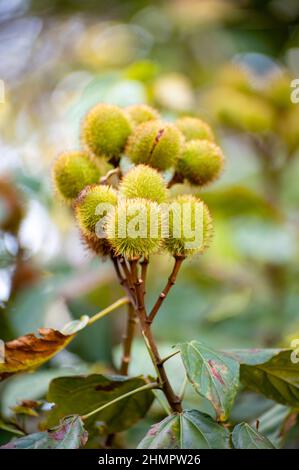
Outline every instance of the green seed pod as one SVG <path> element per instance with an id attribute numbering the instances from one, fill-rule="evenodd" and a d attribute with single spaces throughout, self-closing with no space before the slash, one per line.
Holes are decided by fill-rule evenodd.
<path id="1" fill-rule="evenodd" d="M 245 93 L 253 93 L 252 81 L 253 83 L 252 77 L 250 73 L 246 68 L 241 66 L 237 64 L 230 63 L 225 65 L 222 69 L 220 69 L 217 75 L 217 82 L 219 85 L 226 86 Z"/>
<path id="2" fill-rule="evenodd" d="M 211 92 L 207 98 L 206 104 L 219 122 L 227 126 L 249 132 L 258 133 L 270 132 L 273 129 L 275 121 L 275 114 L 273 108 L 263 98 L 256 96 L 250 96 L 232 89 L 226 88 L 218 88 Z"/>
<path id="3" fill-rule="evenodd" d="M 89 111 L 84 120 L 82 128 L 82 140 L 89 150 L 99 157 L 104 156 L 110 159 L 119 157 L 125 147 L 127 139 L 131 131 L 131 125 L 128 118 L 123 110 L 117 106 L 105 104 L 98 104 Z"/>
<path id="4" fill-rule="evenodd" d="M 278 108 L 282 109 L 287 108 L 292 108 L 292 103 L 290 97 L 291 90 L 290 85 L 292 81 L 292 77 L 286 72 L 279 74 L 275 74 L 266 84 L 263 91 L 266 98 L 268 98 L 271 103 Z"/>
<path id="5" fill-rule="evenodd" d="M 165 182 L 158 171 L 146 165 L 138 165 L 130 170 L 124 177 L 120 185 L 120 193 L 127 198 L 142 198 L 151 200 L 160 203 L 165 201 L 167 197 L 167 190 Z"/>
<path id="6" fill-rule="evenodd" d="M 214 135 L 210 126 L 199 118 L 187 117 L 182 117 L 176 121 L 176 125 L 182 133 L 187 141 L 199 139 L 209 140 L 210 141 L 214 141 Z"/>
<path id="7" fill-rule="evenodd" d="M 82 191 L 76 201 L 75 210 L 76 219 L 82 234 L 84 240 L 89 248 L 90 248 L 97 253 L 104 255 L 110 252 L 111 248 L 106 238 L 99 236 L 99 230 L 104 228 L 105 219 L 104 218 L 112 208 L 116 206 L 118 198 L 117 193 L 113 188 L 105 185 L 92 185 L 94 186 L 89 186 Z"/>
<path id="8" fill-rule="evenodd" d="M 54 163 L 52 172 L 54 184 L 57 191 L 64 200 L 69 203 L 73 201 L 84 188 L 88 185 L 96 183 L 99 181 L 101 174 L 100 170 L 96 163 L 84 152 L 74 151 L 61 153 Z"/>
<path id="9" fill-rule="evenodd" d="M 186 143 L 185 146 L 177 163 L 177 170 L 178 174 L 187 179 L 192 184 L 202 186 L 211 183 L 219 177 L 223 168 L 224 162 L 224 158 L 221 149 L 215 144 L 206 140 L 193 140 Z"/>
<path id="10" fill-rule="evenodd" d="M 158 121 L 149 121 L 138 126 L 129 138 L 126 150 L 126 154 L 135 164 L 144 163 L 163 171 L 174 165 L 179 156 L 182 147 L 183 137 L 181 133 L 173 124 L 165 123 Z"/>
<path id="11" fill-rule="evenodd" d="M 147 105 L 141 104 L 136 104 L 138 105 L 133 105 L 126 108 L 126 110 L 134 126 L 136 126 L 145 122 L 151 121 L 154 120 L 158 120 L 160 117 L 158 111 L 151 107 Z"/>
<path id="12" fill-rule="evenodd" d="M 200 199 L 190 195 L 181 195 L 174 199 L 170 204 L 168 210 L 168 214 L 163 214 L 162 224 L 163 242 L 164 247 L 174 256 L 191 256 L 197 254 L 202 254 L 210 245 L 213 234 L 212 218 L 206 205 Z"/>
<path id="13" fill-rule="evenodd" d="M 292 152 L 299 147 L 299 105 L 293 106 L 291 109 L 281 114 L 278 124 L 278 129 L 281 136 L 285 142 L 289 151 Z"/>
<path id="14" fill-rule="evenodd" d="M 129 259 L 143 256 L 147 257 L 158 250 L 161 245 L 161 213 L 158 204 L 145 199 L 137 198 L 135 199 L 120 199 L 116 210 L 109 214 L 106 230 L 108 240 L 109 240 L 115 254 L 124 256 Z"/>

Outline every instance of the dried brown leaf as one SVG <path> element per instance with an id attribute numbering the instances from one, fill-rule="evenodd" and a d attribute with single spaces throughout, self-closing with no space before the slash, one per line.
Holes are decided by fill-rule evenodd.
<path id="1" fill-rule="evenodd" d="M 16 373 L 26 371 L 37 368 L 67 346 L 75 335 L 63 335 L 60 331 L 52 329 L 43 328 L 38 330 L 40 336 L 31 333 L 20 337 L 14 340 L 5 343 L 4 354 L 4 362 L 0 364 L 0 381 Z"/>

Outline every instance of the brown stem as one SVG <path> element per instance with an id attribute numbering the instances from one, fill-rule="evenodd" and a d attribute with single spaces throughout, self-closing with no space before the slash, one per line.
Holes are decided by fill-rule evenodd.
<path id="1" fill-rule="evenodd" d="M 147 318 L 147 314 L 144 302 L 144 289 L 142 280 L 137 278 L 135 269 L 133 264 L 133 277 L 136 293 L 138 310 L 138 314 L 143 335 L 152 360 L 158 375 L 160 385 L 173 412 L 182 412 L 181 400 L 174 392 L 169 381 L 161 358 L 154 339 L 151 329 L 151 324 Z"/>
<path id="2" fill-rule="evenodd" d="M 120 262 L 119 257 L 118 257 L 111 255 L 111 259 L 113 263 L 118 280 L 121 286 L 123 287 L 131 301 L 134 306 L 136 306 L 136 303 L 135 294 L 130 287 L 129 282 L 122 274 L 120 269 L 119 262 Z"/>
<path id="3" fill-rule="evenodd" d="M 132 279 L 132 275 L 128 267 L 126 259 L 120 256 L 119 261 L 124 273 L 124 277 L 126 285 L 126 287 L 129 291 L 131 300 L 136 309 L 137 307 L 136 298 L 134 284 Z"/>
<path id="4" fill-rule="evenodd" d="M 138 278 L 138 272 L 137 268 L 138 264 L 138 259 L 129 260 L 131 271 L 128 267 L 126 260 L 124 258 L 118 259 L 123 269 L 125 277 L 122 274 L 117 261 L 118 260 L 112 259 L 120 282 L 125 286 L 123 282 L 125 279 L 130 292 L 130 296 L 134 301 L 133 305 L 135 305 L 134 312 L 138 316 L 142 332 L 144 338 L 159 379 L 159 384 L 165 395 L 170 407 L 173 412 L 181 412 L 182 410 L 181 399 L 175 394 L 169 381 L 161 358 L 151 331 L 151 321 L 147 318 L 147 314 L 144 301 L 144 296 L 145 292 L 143 280 Z M 180 261 L 178 268 L 174 270 L 176 276 L 178 270 L 181 263 Z M 143 273 L 144 279 L 146 271 L 143 268 Z M 124 350 L 129 346 L 124 344 Z M 124 353 L 124 358 L 127 357 L 127 353 Z M 122 361 L 122 367 L 126 367 Z M 130 324 L 130 328 L 132 328 L 133 324 Z M 134 330 L 135 328 L 135 321 L 134 323 Z"/>
<path id="5" fill-rule="evenodd" d="M 113 179 L 116 179 L 115 186 L 119 185 L 117 184 L 121 178 L 122 175 L 119 167 L 118 167 L 111 170 L 104 176 L 100 179 L 100 184 L 105 185 L 109 185 L 109 184 L 113 186 L 112 181 L 113 183 Z"/>
<path id="6" fill-rule="evenodd" d="M 131 274 L 129 272 L 130 279 L 130 283 L 122 274 L 119 265 L 119 258 L 111 256 L 119 282 L 125 288 L 129 295 L 131 301 L 128 305 L 127 322 L 126 331 L 123 337 L 123 352 L 120 370 L 121 375 L 128 375 L 128 371 L 131 357 L 131 352 L 136 326 L 137 321 L 135 292 L 133 293 L 130 287 L 131 278 Z"/>
<path id="7" fill-rule="evenodd" d="M 149 262 L 149 259 L 145 257 L 144 257 L 142 261 L 140 262 L 141 268 L 141 278 L 143 283 L 144 295 L 146 294 L 145 288 L 146 284 L 147 274 L 147 270 Z"/>
<path id="8" fill-rule="evenodd" d="M 131 357 L 131 352 L 136 326 L 137 321 L 136 306 L 136 300 L 134 288 L 132 284 L 131 275 L 127 268 L 127 265 L 125 264 L 126 269 L 124 269 L 125 259 L 118 257 L 111 254 L 111 259 L 114 266 L 117 277 L 120 284 L 126 291 L 131 302 L 128 305 L 127 324 L 126 328 L 126 332 L 123 338 L 123 351 L 120 370 L 120 375 L 128 375 L 128 373 Z M 115 433 L 109 433 L 106 440 L 106 445 L 108 448 L 112 446 L 115 438 Z M 120 263 L 123 267 L 123 269 L 129 276 L 129 278 L 123 275 L 120 268 Z"/>
<path id="9" fill-rule="evenodd" d="M 161 306 L 166 297 L 171 289 L 175 283 L 179 270 L 183 261 L 184 261 L 185 257 L 180 255 L 176 255 L 178 256 L 175 256 L 175 263 L 172 271 L 168 279 L 168 281 L 165 287 L 159 296 L 154 306 L 151 311 L 149 316 L 148 319 L 149 322 L 152 322 Z"/>
<path id="10" fill-rule="evenodd" d="M 128 372 L 131 359 L 131 352 L 136 326 L 137 321 L 137 317 L 136 312 L 131 302 L 128 306 L 127 323 L 125 336 L 124 334 L 123 339 L 123 352 L 120 370 L 120 375 L 128 375 Z"/>
<path id="11" fill-rule="evenodd" d="M 184 178 L 179 174 L 176 172 L 175 172 L 172 177 L 170 181 L 168 182 L 167 186 L 169 189 L 174 185 L 179 183 L 183 183 L 184 182 Z"/>

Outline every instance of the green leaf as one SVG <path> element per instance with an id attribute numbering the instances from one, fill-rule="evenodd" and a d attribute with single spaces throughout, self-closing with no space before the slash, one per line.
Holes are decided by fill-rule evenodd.
<path id="1" fill-rule="evenodd" d="M 234 448 L 239 449 L 274 449 L 273 444 L 265 437 L 253 428 L 248 424 L 244 422 L 237 425 L 234 429 L 232 433 L 232 440 Z"/>
<path id="2" fill-rule="evenodd" d="M 224 350 L 225 354 L 229 355 L 235 358 L 240 364 L 251 365 L 261 364 L 268 361 L 275 355 L 282 351 L 279 349 L 263 349 L 254 348 L 250 349 L 242 349 Z"/>
<path id="3" fill-rule="evenodd" d="M 84 446 L 87 441 L 88 435 L 87 431 L 84 429 L 82 420 L 77 416 L 69 416 L 61 421 L 59 426 L 50 430 L 27 435 L 18 439 L 15 439 L 0 448 L 4 449 L 76 449 Z"/>
<path id="4" fill-rule="evenodd" d="M 260 416 L 258 417 L 259 427 L 259 432 L 270 440 L 276 447 L 280 447 L 282 444 L 285 432 L 285 425 L 289 417 L 289 426 L 291 427 L 296 424 L 296 419 L 292 420 L 295 415 L 292 414 L 292 409 L 283 405 L 278 404 L 273 406 L 268 410 Z"/>
<path id="5" fill-rule="evenodd" d="M 62 417 L 72 414 L 85 415 L 98 408 L 110 401 L 142 386 L 150 381 L 142 376 L 131 378 L 120 376 L 113 376 L 94 374 L 89 376 L 83 376 L 63 377 L 55 379 L 51 382 L 48 393 L 47 400 L 56 403 L 48 416 L 48 426 L 56 425 Z M 86 420 L 86 426 L 91 432 L 95 430 L 95 425 L 100 425 L 111 433 L 126 430 L 134 424 L 145 415 L 153 402 L 154 396 L 151 390 L 147 390 L 123 399 L 99 412 Z"/>
<path id="6" fill-rule="evenodd" d="M 186 410 L 181 413 L 169 416 L 162 421 L 152 426 L 147 434 L 143 439 L 138 446 L 139 449 L 225 449 L 230 448 L 230 434 L 228 430 L 214 421 L 211 417 L 196 410 Z"/>
<path id="7" fill-rule="evenodd" d="M 24 435 L 24 432 L 20 431 L 13 423 L 5 423 L 1 418 L 0 421 L 0 429 L 14 434 L 21 435 L 21 436 Z"/>
<path id="8" fill-rule="evenodd" d="M 281 220 L 281 215 L 278 209 L 269 203 L 264 196 L 244 186 L 232 186 L 210 191 L 206 191 L 204 194 L 204 200 L 208 205 L 212 212 L 216 212 L 221 214 L 225 213 L 225 217 L 248 216 L 254 216 L 264 219 L 277 220 Z"/>
<path id="9" fill-rule="evenodd" d="M 263 394 L 267 397 L 279 403 L 297 408 L 299 407 L 299 363 L 296 363 L 291 360 L 292 349 L 286 349 L 282 350 L 274 349 L 267 350 L 233 351 L 230 353 L 241 363 L 240 376 L 241 382 L 250 389 Z"/>
<path id="10" fill-rule="evenodd" d="M 193 385 L 196 391 L 202 396 L 208 399 L 212 404 L 217 414 L 217 416 L 221 421 L 225 421 L 228 417 L 238 390 L 239 382 L 239 363 L 233 358 L 225 354 L 213 350 L 198 341 L 192 341 L 187 343 L 183 343 L 179 345 L 183 362 L 185 366 L 188 378 Z"/>
<path id="11" fill-rule="evenodd" d="M 13 414 L 12 409 L 18 405 L 21 400 L 38 400 L 46 395 L 50 382 L 55 378 L 68 375 L 72 376 L 75 374 L 87 374 L 89 369 L 87 365 L 81 365 L 70 367 L 40 370 L 36 371 L 32 374 L 24 373 L 12 376 L 6 381 L 1 384 L 0 395 L 0 401 L 1 405 L 0 410 L 3 417 L 10 418 Z"/>

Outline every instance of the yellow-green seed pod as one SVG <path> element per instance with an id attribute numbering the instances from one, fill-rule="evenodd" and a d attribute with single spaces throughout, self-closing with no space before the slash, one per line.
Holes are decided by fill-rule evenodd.
<path id="1" fill-rule="evenodd" d="M 112 187 L 104 185 L 92 185 L 94 186 L 89 186 L 82 191 L 76 201 L 75 208 L 75 216 L 84 240 L 90 249 L 98 253 L 103 255 L 109 253 L 111 247 L 104 235 L 105 223 L 105 217 L 117 204 L 118 197 L 116 192 Z"/>
<path id="2" fill-rule="evenodd" d="M 176 125 L 182 133 L 187 141 L 198 139 L 202 139 L 207 140 L 214 141 L 214 135 L 210 126 L 199 118 L 190 117 L 186 116 L 181 118 L 176 121 Z"/>
<path id="3" fill-rule="evenodd" d="M 120 108 L 116 106 L 107 104 L 98 104 L 90 110 L 83 121 L 82 132 L 82 138 L 83 142 L 92 153 L 99 157 L 105 156 L 105 157 L 110 159 L 119 157 L 125 147 L 128 137 L 131 132 L 131 124 L 125 112 Z"/>
<path id="4" fill-rule="evenodd" d="M 271 103 L 278 108 L 288 108 L 292 107 L 292 103 L 290 98 L 291 90 L 290 85 L 292 81 L 292 77 L 286 72 L 285 73 L 279 74 L 274 75 L 269 81 L 267 81 L 266 85 L 263 91 L 266 98 L 268 98 Z"/>
<path id="5" fill-rule="evenodd" d="M 268 102 L 257 96 L 250 96 L 232 89 L 226 88 L 218 88 L 210 93 L 207 98 L 206 105 L 219 122 L 230 127 L 243 130 L 248 132 L 259 133 L 269 132 L 273 129 L 275 121 L 275 112 Z"/>
<path id="6" fill-rule="evenodd" d="M 106 230 L 108 239 L 116 255 L 121 255 L 129 259 L 143 256 L 147 257 L 158 250 L 161 245 L 161 213 L 158 204 L 145 199 L 135 198 L 137 199 L 119 199 L 117 209 L 109 214 Z"/>
<path id="7" fill-rule="evenodd" d="M 215 144 L 207 140 L 193 140 L 186 143 L 177 164 L 177 170 L 178 174 L 187 179 L 191 184 L 202 186 L 209 184 L 218 178 L 222 171 L 224 164 L 224 158 L 221 149 Z"/>
<path id="8" fill-rule="evenodd" d="M 139 165 L 132 168 L 124 177 L 119 187 L 120 192 L 124 197 L 132 199 L 133 198 L 142 198 L 151 200 L 160 203 L 165 201 L 167 197 L 167 188 L 164 179 L 158 171 L 146 165 Z"/>
<path id="9" fill-rule="evenodd" d="M 293 103 L 293 107 L 289 110 L 283 113 L 279 117 L 278 127 L 279 129 L 279 133 L 285 142 L 290 152 L 292 152 L 299 147 L 299 105 L 294 105 Z"/>
<path id="10" fill-rule="evenodd" d="M 224 66 L 223 68 L 218 71 L 217 78 L 217 83 L 222 86 L 229 87 L 242 92 L 247 93 L 252 93 L 253 91 L 252 81 L 253 81 L 249 71 L 244 67 L 237 64 L 229 63 Z"/>
<path id="11" fill-rule="evenodd" d="M 157 110 L 156 110 L 150 106 L 142 104 L 136 104 L 138 105 L 133 105 L 126 108 L 126 111 L 130 119 L 134 126 L 136 126 L 143 123 L 154 120 L 159 120 L 160 116 Z"/>
<path id="12" fill-rule="evenodd" d="M 183 137 L 180 131 L 173 124 L 165 123 L 158 121 L 149 121 L 149 122 L 141 124 L 137 127 L 129 138 L 126 150 L 126 155 L 136 164 L 142 163 L 147 164 L 162 171 L 168 169 L 176 163 L 182 148 Z"/>
<path id="13" fill-rule="evenodd" d="M 167 251 L 174 256 L 191 256 L 197 254 L 202 254 L 210 245 L 213 234 L 212 218 L 206 205 L 200 199 L 190 195 L 181 195 L 171 201 L 168 208 L 168 214 L 163 214 L 162 222 L 163 244 Z"/>
<path id="14" fill-rule="evenodd" d="M 66 202 L 71 203 L 86 186 L 92 184 L 99 182 L 101 171 L 95 162 L 85 152 L 73 151 L 61 153 L 54 163 L 52 172 L 53 174 L 53 179 L 55 187 L 58 193 Z"/>

